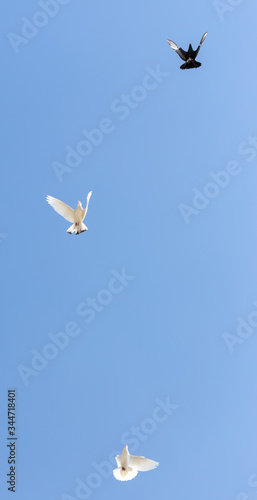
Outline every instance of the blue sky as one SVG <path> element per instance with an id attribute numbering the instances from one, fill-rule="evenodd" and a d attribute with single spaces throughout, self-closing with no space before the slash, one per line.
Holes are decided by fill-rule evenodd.
<path id="1" fill-rule="evenodd" d="M 256 375 L 257 332 L 256 187 L 257 180 L 256 67 L 256 4 L 252 0 L 192 1 L 92 2 L 51 0 L 47 10 L 46 3 L 27 0 L 6 5 L 1 21 L 4 100 L 2 104 L 2 160 L 0 248 L 1 260 L 1 376 L 0 400 L 1 426 L 1 499 L 9 499 L 5 474 L 9 473 L 7 446 L 7 389 L 16 388 L 17 408 L 16 500 L 70 500 L 110 498 L 163 499 L 253 500 L 257 490 Z M 126 483 L 117 482 L 110 472 L 114 465 L 111 456 L 121 452 L 126 442 L 133 454 L 143 455 L 161 463 L 157 469 Z M 93 191 L 86 220 L 89 231 L 77 237 L 65 233 L 70 224 L 55 213 L 44 199 L 49 194 L 75 207 L 78 199 L 85 205 L 88 191 Z M 205 30 L 209 32 L 197 58 L 203 64 L 198 70 L 180 71 L 181 59 L 167 46 L 166 37 L 187 49 L 189 42 L 196 48 Z"/>

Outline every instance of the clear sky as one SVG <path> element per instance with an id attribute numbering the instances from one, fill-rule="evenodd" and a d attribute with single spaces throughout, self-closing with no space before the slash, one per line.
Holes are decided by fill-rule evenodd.
<path id="1" fill-rule="evenodd" d="M 0 466 L 1 472 L 0 499 L 13 498 L 7 488 L 8 459 L 7 434 L 7 389 L 16 388 L 16 500 L 143 499 L 254 500 L 257 490 L 257 405 L 256 401 L 257 355 L 257 188 L 256 24 L 257 6 L 255 0 L 184 0 L 134 1 L 16 0 L 6 5 L 0 20 L 2 39 L 2 164 L 0 245 L 1 267 L 1 384 L 0 397 L 1 437 Z M 131 453 L 159 461 L 159 467 L 126 483 L 115 481 L 111 471 L 115 466 L 113 458 L 127 443 Z M 44 201 L 48 194 L 76 207 L 78 199 L 85 205 L 88 191 L 93 191 L 85 221 L 89 231 L 78 236 L 66 234 L 69 224 Z M 168 37 L 186 50 L 190 42 L 196 48 L 205 30 L 208 34 L 197 58 L 203 65 L 197 70 L 180 71 L 181 60 L 165 41 Z"/>

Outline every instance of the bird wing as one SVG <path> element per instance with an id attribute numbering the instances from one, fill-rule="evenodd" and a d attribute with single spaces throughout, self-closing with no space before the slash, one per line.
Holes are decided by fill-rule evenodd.
<path id="1" fill-rule="evenodd" d="M 52 207 L 56 212 L 62 216 L 67 220 L 70 222 L 74 222 L 74 218 L 75 210 L 63 202 L 59 200 L 48 195 L 46 198 L 46 200 Z"/>
<path id="2" fill-rule="evenodd" d="M 84 216 L 85 218 L 88 208 L 89 200 L 90 200 L 92 193 L 92 191 L 90 191 L 87 196 L 87 201 L 85 209 Z"/>
<path id="3" fill-rule="evenodd" d="M 187 59 L 187 53 L 175 43 L 168 39 L 167 40 L 167 41 L 171 48 L 180 56 L 182 60 L 186 61 Z"/>
<path id="4" fill-rule="evenodd" d="M 115 458 L 118 468 L 119 467 L 121 466 L 121 456 L 119 455 L 118 454 Z"/>
<path id="5" fill-rule="evenodd" d="M 129 455 L 129 466 L 139 471 L 147 471 L 151 470 L 155 468 L 159 465 L 158 462 L 145 458 L 145 457 Z"/>
<path id="6" fill-rule="evenodd" d="M 203 43 L 207 35 L 207 32 L 205 32 L 201 39 L 199 46 L 200 44 L 200 47 Z"/>
<path id="7" fill-rule="evenodd" d="M 196 56 L 197 56 L 202 44 L 203 44 L 204 41 L 207 35 L 207 32 L 205 32 L 200 41 L 198 48 L 197 48 L 195 52 L 194 50 L 194 58 L 196 58 Z"/>
<path id="8" fill-rule="evenodd" d="M 129 468 L 126 473 L 125 475 L 121 473 L 121 467 L 120 467 L 113 470 L 113 474 L 116 479 L 122 481 L 127 481 L 133 479 L 138 473 L 138 471 L 134 469 Z"/>

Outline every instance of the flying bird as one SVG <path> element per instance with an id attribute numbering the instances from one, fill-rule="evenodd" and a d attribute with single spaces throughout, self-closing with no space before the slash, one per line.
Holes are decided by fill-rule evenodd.
<path id="1" fill-rule="evenodd" d="M 158 462 L 140 456 L 136 456 L 130 455 L 128 450 L 128 446 L 126 445 L 123 450 L 121 456 L 117 455 L 115 458 L 117 463 L 117 468 L 113 470 L 113 474 L 116 479 L 122 481 L 127 481 L 133 479 L 138 473 L 138 471 L 147 471 L 151 470 L 155 468 L 159 465 Z"/>
<path id="2" fill-rule="evenodd" d="M 179 67 L 183 70 L 185 69 L 196 68 L 201 67 L 201 63 L 195 60 L 202 45 L 207 35 L 207 31 L 202 37 L 199 44 L 198 48 L 194 51 L 191 44 L 189 44 L 188 51 L 186 52 L 175 43 L 168 39 L 167 40 L 168 43 L 173 50 L 179 55 L 182 60 L 186 62 Z"/>
<path id="3" fill-rule="evenodd" d="M 87 212 L 88 208 L 89 201 L 92 193 L 92 191 L 90 191 L 87 196 L 87 200 L 85 209 L 84 210 L 81 203 L 79 200 L 76 210 L 73 209 L 69 206 L 63 202 L 59 200 L 48 195 L 45 200 L 52 206 L 55 211 L 67 220 L 73 224 L 68 228 L 67 232 L 71 235 L 74 231 L 76 235 L 88 230 L 87 226 L 83 222 Z"/>

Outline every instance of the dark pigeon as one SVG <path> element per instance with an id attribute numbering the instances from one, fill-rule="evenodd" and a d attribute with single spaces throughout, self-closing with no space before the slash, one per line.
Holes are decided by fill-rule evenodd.
<path id="1" fill-rule="evenodd" d="M 183 71 L 184 69 L 197 68 L 201 66 L 201 63 L 195 60 L 197 56 L 201 46 L 203 43 L 207 35 L 207 31 L 202 37 L 199 44 L 198 48 L 194 51 L 191 44 L 189 44 L 188 50 L 187 52 L 185 51 L 176 44 L 170 40 L 168 38 L 167 41 L 171 47 L 180 57 L 185 63 L 180 66 L 180 67 Z"/>

